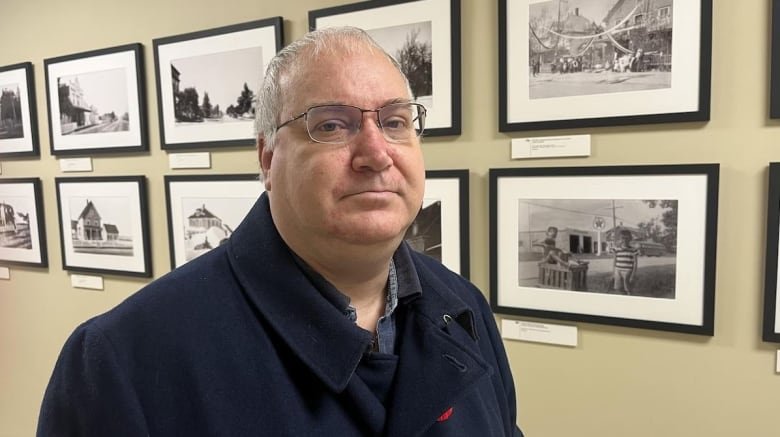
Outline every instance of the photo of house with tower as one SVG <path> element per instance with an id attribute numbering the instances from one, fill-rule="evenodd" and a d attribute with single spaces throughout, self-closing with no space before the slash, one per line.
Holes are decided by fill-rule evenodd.
<path id="1" fill-rule="evenodd" d="M 185 241 L 185 260 L 189 261 L 226 242 L 231 234 L 233 233 L 233 229 L 220 218 L 209 210 L 204 203 L 199 207 L 195 208 L 193 212 L 187 216 L 185 223 L 184 235 Z"/>
<path id="2" fill-rule="evenodd" d="M 71 211 L 80 211 L 77 217 L 71 219 L 70 233 L 74 252 L 80 253 L 88 253 L 104 255 L 133 256 L 133 244 L 131 236 L 121 234 L 119 226 L 115 223 L 107 223 L 99 211 L 94 201 L 87 199 L 82 209 L 72 207 Z M 114 204 L 119 199 L 112 199 Z M 73 203 L 82 204 L 77 201 Z"/>

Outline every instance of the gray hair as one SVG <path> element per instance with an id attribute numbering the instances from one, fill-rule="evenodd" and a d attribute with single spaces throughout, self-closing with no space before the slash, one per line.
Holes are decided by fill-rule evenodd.
<path id="1" fill-rule="evenodd" d="M 312 31 L 280 50 L 269 63 L 258 96 L 255 123 L 255 135 L 264 137 L 266 147 L 273 150 L 277 127 L 285 93 L 282 86 L 282 78 L 298 67 L 314 60 L 321 54 L 331 52 L 335 54 L 354 53 L 367 49 L 372 53 L 376 50 L 385 55 L 396 68 L 405 81 L 409 96 L 412 95 L 407 77 L 402 71 L 399 63 L 391 56 L 363 30 L 355 27 L 331 27 Z"/>

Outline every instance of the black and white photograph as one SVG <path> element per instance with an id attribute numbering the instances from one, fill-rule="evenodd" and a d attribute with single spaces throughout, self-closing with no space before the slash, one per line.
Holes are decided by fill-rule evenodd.
<path id="1" fill-rule="evenodd" d="M 46 85 L 51 149 L 53 155 L 82 155 L 86 154 L 135 152 L 148 150 L 147 134 L 145 114 L 145 91 L 143 77 L 142 47 L 139 43 L 69 55 L 45 60 Z"/>
<path id="2" fill-rule="evenodd" d="M 15 178 L 0 180 L 0 265 L 11 264 L 44 267 L 48 266 L 46 248 L 45 227 L 43 221 L 41 182 L 39 178 Z"/>
<path id="3" fill-rule="evenodd" d="M 55 178 L 59 211 L 59 221 L 63 266 L 65 270 L 135 276 L 151 276 L 151 267 L 146 202 L 146 182 L 144 176 Z"/>
<path id="4" fill-rule="evenodd" d="M 495 312 L 708 335 L 713 333 L 715 265 L 719 166 L 715 164 L 532 168 L 490 169 L 490 203 L 491 303 Z"/>
<path id="5" fill-rule="evenodd" d="M 431 21 L 413 23 L 383 28 L 366 30 L 372 38 L 399 63 L 403 72 L 408 78 L 414 101 L 423 104 L 429 111 L 436 111 L 433 104 L 432 47 Z"/>
<path id="6" fill-rule="evenodd" d="M 675 299 L 675 290 L 678 200 L 670 199 L 535 199 L 518 201 L 518 229 L 519 286 L 671 299 Z"/>
<path id="7" fill-rule="evenodd" d="M 663 0 L 501 0 L 499 16 L 500 48 L 500 93 L 501 131 L 599 126 L 686 121 L 706 121 L 709 117 L 709 82 L 711 39 L 711 0 L 696 2 Z"/>
<path id="8" fill-rule="evenodd" d="M 68 76 L 57 77 L 57 84 L 59 96 L 59 109 L 60 131 L 62 135 L 80 135 L 97 134 L 109 132 L 129 131 L 129 121 L 127 88 L 125 71 L 121 69 L 111 69 Z"/>
<path id="9" fill-rule="evenodd" d="M 253 123 L 255 112 L 255 102 L 264 72 L 270 59 L 282 48 L 282 21 L 280 17 L 273 18 L 161 38 L 153 40 L 162 149 L 166 149 L 254 145 Z"/>
<path id="10" fill-rule="evenodd" d="M 780 294 L 777 289 L 780 284 L 780 259 L 778 250 L 780 246 L 780 162 L 774 162 L 769 164 L 768 190 L 766 244 L 764 293 L 763 330 L 762 335 L 763 341 L 780 343 Z"/>
<path id="11" fill-rule="evenodd" d="M 425 195 L 421 209 L 413 223 L 407 231 L 404 238 L 412 249 L 437 259 L 451 270 L 467 278 L 470 272 L 469 259 L 468 170 L 427 170 L 426 175 Z"/>
<path id="12" fill-rule="evenodd" d="M 365 30 L 385 51 L 396 59 L 409 80 L 414 100 L 427 108 L 425 136 L 460 135 L 461 114 L 460 85 L 460 0 L 398 0 L 380 2 L 363 2 L 310 11 L 309 16 L 310 28 L 314 29 L 335 26 L 356 26 Z"/>
<path id="13" fill-rule="evenodd" d="M 529 98 L 534 99 L 638 91 L 671 87 L 673 27 L 672 0 L 630 2 L 610 0 L 550 0 L 529 5 L 529 40 L 531 45 L 528 62 L 531 73 L 529 84 Z"/>
<path id="14" fill-rule="evenodd" d="M 264 190 L 264 185 L 257 174 L 233 174 L 227 175 L 165 176 L 171 268 L 176 268 L 197 257 L 221 245 L 228 240 Z"/>
<path id="15" fill-rule="evenodd" d="M 0 157 L 12 157 L 39 156 L 39 141 L 38 137 L 33 74 L 33 67 L 31 63 L 23 63 L 0 67 Z"/>

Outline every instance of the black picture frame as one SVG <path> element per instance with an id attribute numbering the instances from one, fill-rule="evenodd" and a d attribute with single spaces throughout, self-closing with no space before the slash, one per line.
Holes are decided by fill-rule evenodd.
<path id="1" fill-rule="evenodd" d="M 574 0 L 563 4 L 558 0 L 531 3 L 514 0 L 499 0 L 499 131 L 505 132 L 682 122 L 702 122 L 710 119 L 712 20 L 712 0 L 680 2 L 669 0 L 644 0 L 636 3 L 623 0 Z"/>
<path id="2" fill-rule="evenodd" d="M 283 47 L 283 21 L 281 16 L 264 19 L 172 36 L 153 39 L 161 149 L 169 150 L 255 146 L 253 102 L 256 98 L 266 68 L 271 58 Z M 209 114 L 204 114 L 205 100 L 210 91 Z M 193 97 L 196 101 L 195 110 L 187 110 L 187 104 Z M 162 71 L 170 71 L 170 75 L 162 75 Z"/>
<path id="3" fill-rule="evenodd" d="M 164 176 L 171 269 L 179 267 L 194 258 L 216 247 L 229 237 L 244 218 L 264 190 L 264 185 L 258 174 L 211 174 L 207 175 L 168 175 Z"/>
<path id="4" fill-rule="evenodd" d="M 143 48 L 140 43 L 124 45 L 45 59 L 44 64 L 48 112 L 50 148 L 52 155 L 61 156 L 141 152 L 148 150 L 148 138 L 146 114 L 146 96 L 144 76 Z"/>
<path id="5" fill-rule="evenodd" d="M 388 53 L 397 58 L 396 51 L 405 41 L 397 35 L 398 31 L 405 32 L 404 36 L 414 35 L 414 42 L 421 34 L 429 43 L 432 65 L 442 65 L 442 69 L 429 67 L 418 82 L 412 77 L 410 83 L 413 93 L 431 91 L 430 96 L 424 94 L 415 100 L 428 108 L 424 135 L 428 137 L 461 135 L 461 25 L 460 0 L 382 0 L 354 3 L 309 11 L 309 26 L 311 30 L 323 27 L 338 26 L 355 26 L 366 30 Z M 437 49 L 445 43 L 448 47 Z"/>
<path id="6" fill-rule="evenodd" d="M 0 158 L 25 157 L 36 157 L 40 155 L 35 90 L 33 68 L 33 64 L 29 62 L 0 66 L 0 109 L 0 132 Z M 8 107 L 6 100 L 12 101 L 9 112 Z"/>
<path id="7" fill-rule="evenodd" d="M 770 119 L 776 119 L 780 118 L 780 0 L 772 0 L 771 10 L 771 39 L 770 43 L 771 47 L 770 76 Z"/>
<path id="8" fill-rule="evenodd" d="M 490 304 L 497 313 L 586 322 L 712 336 L 714 332 L 714 312 L 719 164 L 687 164 L 678 165 L 524 168 L 491 169 L 489 174 L 490 196 Z"/>
<path id="9" fill-rule="evenodd" d="M 766 243 L 764 297 L 762 339 L 766 342 L 780 343 L 780 304 L 778 300 L 780 296 L 778 292 L 778 242 L 780 238 L 780 162 L 769 163 Z"/>
<path id="10" fill-rule="evenodd" d="M 454 169 L 452 170 L 427 170 L 424 201 L 421 209 L 414 221 L 405 234 L 405 239 L 412 249 L 435 258 L 451 270 L 466 278 L 470 276 L 469 241 L 469 171 L 465 169 Z"/>
<path id="11" fill-rule="evenodd" d="M 68 271 L 141 277 L 148 277 L 152 275 L 146 180 L 145 176 L 101 176 L 97 177 L 55 177 L 62 260 L 62 268 Z"/>
<path id="12" fill-rule="evenodd" d="M 42 193 L 42 186 L 40 178 L 7 178 L 0 180 L 0 265 L 12 265 L 42 267 L 48 267 L 48 259 Z"/>

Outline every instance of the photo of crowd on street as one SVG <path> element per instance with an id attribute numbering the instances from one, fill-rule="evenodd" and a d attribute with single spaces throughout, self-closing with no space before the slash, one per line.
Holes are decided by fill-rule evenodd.
<path id="1" fill-rule="evenodd" d="M 624 92 L 670 88 L 672 81 L 672 60 L 673 0 L 552 0 L 529 4 L 529 99 L 536 99 Z"/>
<path id="2" fill-rule="evenodd" d="M 518 286 L 671 299 L 675 298 L 678 201 L 666 199 L 643 200 L 629 199 L 535 199 L 519 200 L 518 269 Z"/>

